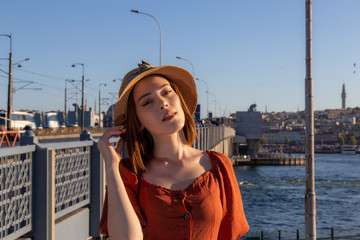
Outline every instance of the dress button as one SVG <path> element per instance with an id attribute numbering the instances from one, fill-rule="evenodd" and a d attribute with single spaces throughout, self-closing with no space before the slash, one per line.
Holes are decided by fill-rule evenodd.
<path id="1" fill-rule="evenodd" d="M 180 200 L 184 199 L 184 195 L 183 194 L 179 194 L 175 197 Z"/>
<path id="2" fill-rule="evenodd" d="M 190 218 L 190 214 L 185 214 L 184 217 L 185 220 L 189 220 Z"/>

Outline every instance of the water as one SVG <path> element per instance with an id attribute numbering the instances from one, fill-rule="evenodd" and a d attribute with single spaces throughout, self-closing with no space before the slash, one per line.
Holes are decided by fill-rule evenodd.
<path id="1" fill-rule="evenodd" d="M 261 166 L 255 167 L 243 166 L 235 167 L 235 173 L 239 182 L 243 199 L 245 213 L 251 229 L 246 236 L 260 236 L 260 232 L 264 230 L 264 239 L 278 239 L 278 231 L 281 230 L 281 239 L 296 239 L 296 230 L 299 229 L 300 233 L 300 238 L 304 238 L 305 214 L 304 200 L 305 186 L 305 166 Z M 335 236 L 344 235 L 360 235 L 360 155 L 322 154 L 315 154 L 315 181 L 317 225 L 317 237 L 325 237 L 330 236 L 330 229 L 334 228 Z"/>

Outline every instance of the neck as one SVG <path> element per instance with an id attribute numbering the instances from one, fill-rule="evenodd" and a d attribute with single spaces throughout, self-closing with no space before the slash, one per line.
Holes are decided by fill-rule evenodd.
<path id="1" fill-rule="evenodd" d="M 166 136 L 157 137 L 153 137 L 154 141 L 154 146 L 153 157 L 156 159 L 162 159 L 173 162 L 180 160 L 183 158 L 187 150 L 189 150 L 189 146 L 186 143 L 185 137 L 182 131 L 179 131 L 178 133 Z"/>

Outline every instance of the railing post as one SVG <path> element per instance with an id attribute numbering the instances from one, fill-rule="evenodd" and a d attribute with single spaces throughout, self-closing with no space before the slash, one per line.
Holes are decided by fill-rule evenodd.
<path id="1" fill-rule="evenodd" d="M 297 240 L 299 240 L 300 239 L 299 234 L 299 230 L 297 230 Z"/>
<path id="2" fill-rule="evenodd" d="M 205 139 L 205 144 L 206 150 L 209 150 L 209 130 L 208 132 L 209 127 L 206 127 L 204 131 L 205 138 L 206 140 Z"/>
<path id="3" fill-rule="evenodd" d="M 200 139 L 198 138 L 196 138 L 194 142 L 195 143 L 195 147 L 193 148 L 198 149 L 200 149 L 199 145 L 200 147 Z M 196 127 L 196 135 L 199 136 L 200 132 L 200 128 L 198 127 Z"/>
<path id="4" fill-rule="evenodd" d="M 38 142 L 38 140 L 35 134 L 32 130 L 26 130 L 26 131 L 22 136 L 21 134 L 20 141 L 20 145 L 22 146 L 26 145 L 30 145 L 37 144 Z"/>
<path id="5" fill-rule="evenodd" d="M 55 240 L 55 152 L 50 149 L 37 146 L 33 163 L 33 222 L 33 235 L 34 239 L 40 239 Z"/>
<path id="6" fill-rule="evenodd" d="M 32 130 L 28 130 L 21 136 L 20 145 L 36 145 L 36 149 L 34 153 L 32 173 L 32 181 L 33 185 L 32 192 L 32 231 L 33 239 L 40 239 L 55 240 L 55 152 L 52 150 L 47 148 L 43 148 L 38 145 L 38 139 Z"/>
<path id="7" fill-rule="evenodd" d="M 201 127 L 200 130 L 200 134 L 201 146 L 201 150 L 204 151 L 206 150 L 205 146 L 204 142 L 205 144 L 204 139 L 205 139 L 204 134 L 204 127 Z"/>
<path id="8" fill-rule="evenodd" d="M 104 176 L 105 178 L 103 162 L 100 152 L 97 147 L 97 142 L 93 138 L 91 134 L 88 130 L 84 130 L 79 137 L 81 141 L 93 140 L 93 146 L 91 147 L 90 172 L 90 208 L 89 231 L 89 236 L 100 236 L 98 228 L 101 216 L 104 198 L 105 190 L 105 181 Z"/>

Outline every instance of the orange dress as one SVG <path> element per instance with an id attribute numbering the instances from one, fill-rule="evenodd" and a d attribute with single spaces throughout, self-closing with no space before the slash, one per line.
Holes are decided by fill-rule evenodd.
<path id="1" fill-rule="evenodd" d="M 183 190 L 173 190 L 150 183 L 141 177 L 132 173 L 126 166 L 129 161 L 128 159 L 122 160 L 119 166 L 119 170 L 131 202 L 143 228 L 143 235 L 145 240 L 166 240 L 170 239 L 193 240 L 213 240 L 217 239 L 224 240 L 228 240 L 237 239 L 243 236 L 249 230 L 249 226 L 245 217 L 239 186 L 233 170 L 232 164 L 230 160 L 226 155 L 212 151 L 207 151 L 213 168 L 198 178 L 191 184 Z M 101 233 L 108 235 L 107 226 L 107 218 L 108 206 L 106 193 L 99 229 Z"/>

